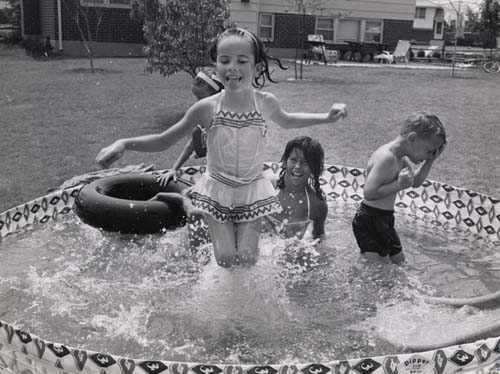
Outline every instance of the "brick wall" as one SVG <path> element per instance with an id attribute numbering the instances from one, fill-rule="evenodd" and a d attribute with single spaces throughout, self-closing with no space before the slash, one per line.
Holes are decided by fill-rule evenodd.
<path id="1" fill-rule="evenodd" d="M 412 39 L 416 40 L 417 44 L 427 44 L 430 40 L 434 39 L 434 34 L 433 30 L 415 29 L 413 29 L 412 35 Z"/>
<path id="2" fill-rule="evenodd" d="M 399 39 L 400 40 L 409 40 L 413 38 L 412 33 L 413 21 L 401 20 L 391 20 L 385 19 L 384 22 L 383 38 L 383 42 L 387 44 L 393 45 L 394 49 Z"/>
<path id="3" fill-rule="evenodd" d="M 277 13 L 275 16 L 275 26 L 274 41 L 270 46 L 274 48 L 295 48 L 297 44 L 297 29 L 299 15 L 293 14 L 287 14 Z M 395 46 L 399 40 L 410 40 L 412 37 L 412 28 L 413 22 L 405 20 L 384 20 L 383 42 Z M 303 19 L 303 40 L 306 41 L 307 35 L 315 33 L 315 16 L 306 15 Z M 347 49 L 346 45 L 340 44 L 333 44 L 326 47 L 341 50 Z"/>
<path id="4" fill-rule="evenodd" d="M 103 12 L 103 16 L 98 35 L 98 42 L 114 42 L 137 43 L 145 43 L 142 30 L 142 24 L 129 18 L 130 9 L 116 8 L 101 8 Z M 76 13 L 74 6 L 63 6 L 63 40 L 81 40 L 79 31 L 76 23 L 73 18 Z M 97 15 L 93 8 L 88 8 L 88 14 L 90 21 L 90 25 L 91 33 L 94 35 L 96 27 Z M 80 24 L 85 27 L 81 20 Z"/>
<path id="5" fill-rule="evenodd" d="M 275 16 L 274 42 L 270 45 L 275 48 L 295 48 L 297 45 L 297 41 L 298 37 L 297 33 L 299 22 L 299 15 L 295 14 L 287 14 L 277 13 Z M 315 34 L 315 16 L 304 15 L 301 20 L 303 27 L 302 39 L 305 43 L 308 34 Z"/>

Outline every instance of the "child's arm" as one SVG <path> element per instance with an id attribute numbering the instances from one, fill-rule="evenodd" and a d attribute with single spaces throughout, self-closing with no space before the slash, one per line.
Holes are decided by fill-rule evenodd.
<path id="1" fill-rule="evenodd" d="M 289 113 L 283 110 L 275 96 L 269 93 L 264 93 L 264 99 L 265 107 L 270 119 L 281 127 L 286 128 L 298 128 L 307 127 L 320 124 L 332 123 L 337 121 L 338 119 L 343 118 L 347 115 L 346 104 L 334 103 L 328 113 Z"/>
<path id="2" fill-rule="evenodd" d="M 365 199 L 370 201 L 379 200 L 396 193 L 401 190 L 412 186 L 413 182 L 413 171 L 408 163 L 399 171 L 398 178 L 394 179 L 391 176 L 397 166 L 393 157 L 386 155 L 379 155 L 378 159 L 375 160 L 367 176 L 364 188 L 364 195 Z"/>
<path id="3" fill-rule="evenodd" d="M 444 150 L 446 146 L 445 142 L 436 152 L 432 157 L 424 161 L 422 164 L 415 173 L 414 178 L 413 187 L 420 187 L 427 177 L 432 167 L 435 160 L 441 155 Z"/>
<path id="4" fill-rule="evenodd" d="M 187 216 L 200 212 L 191 204 L 191 199 L 183 194 L 174 192 L 161 192 L 154 196 L 151 200 L 154 201 L 161 201 L 167 203 L 177 204 L 181 204 Z"/>
<path id="5" fill-rule="evenodd" d="M 414 178 L 413 187 L 420 187 L 427 177 L 434 162 L 434 159 L 430 160 L 425 160 L 415 173 Z"/>
<path id="6" fill-rule="evenodd" d="M 269 177 L 269 179 L 275 189 L 277 188 L 278 178 L 278 176 L 274 175 L 273 175 Z"/>
<path id="7" fill-rule="evenodd" d="M 177 159 L 171 169 L 166 173 L 158 176 L 157 180 L 161 186 L 166 186 L 170 180 L 176 181 L 177 180 L 176 176 L 179 169 L 191 155 L 194 149 L 192 137 L 190 140 L 186 144 L 181 154 Z"/>
<path id="8" fill-rule="evenodd" d="M 123 138 L 116 141 L 110 145 L 102 149 L 96 158 L 96 162 L 103 167 L 107 167 L 112 163 L 120 158 L 126 150 L 131 150 L 143 152 L 159 152 L 167 149 L 189 133 L 197 123 L 202 123 L 211 116 L 212 110 L 211 106 L 207 105 L 207 101 L 203 100 L 196 103 L 188 110 L 182 119 L 170 128 L 162 133 L 142 136 L 131 138 Z"/>
<path id="9" fill-rule="evenodd" d="M 313 219 L 313 228 L 312 233 L 313 239 L 322 239 L 326 236 L 325 229 L 325 222 L 327 217 L 328 211 L 328 207 L 325 201 L 322 200 L 320 204 L 315 208 L 316 212 L 316 216 Z"/>

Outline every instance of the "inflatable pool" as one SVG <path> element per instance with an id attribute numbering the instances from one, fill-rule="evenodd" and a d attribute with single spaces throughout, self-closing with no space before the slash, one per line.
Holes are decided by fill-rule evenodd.
<path id="1" fill-rule="evenodd" d="M 0 373 L 32 374 L 39 373 L 49 374 L 53 373 L 140 374 L 164 373 L 185 374 L 191 373 L 202 374 L 241 374 L 245 373 L 256 374 L 328 374 L 442 374 L 458 372 L 498 373 L 500 369 L 500 337 L 491 337 L 487 339 L 420 352 L 403 353 L 383 356 L 300 364 L 295 362 L 264 365 L 251 365 L 219 364 L 135 359 L 70 347 L 61 342 L 51 342 L 21 329 L 8 322 L 0 321 Z M 479 193 L 458 188 L 434 181 L 426 181 L 422 187 L 405 191 L 398 196 L 397 211 L 416 226 L 423 225 L 432 230 L 459 230 L 479 239 L 486 240 L 495 247 L 500 247 L 500 200 Z M 11 209 L 0 214 L 0 238 L 25 231 L 35 225 L 41 225 L 58 220 L 59 216 L 72 214 L 75 199 L 83 184 L 63 190 L 59 190 Z M 361 200 L 364 177 L 362 169 L 328 164 L 322 178 L 323 189 L 330 199 L 343 204 L 357 205 Z M 183 178 L 195 182 L 204 171 L 204 167 L 188 167 L 183 169 Z M 279 170 L 278 163 L 267 163 L 265 167 L 265 174 L 276 174 Z M 405 352 L 405 346 L 400 351 Z"/>

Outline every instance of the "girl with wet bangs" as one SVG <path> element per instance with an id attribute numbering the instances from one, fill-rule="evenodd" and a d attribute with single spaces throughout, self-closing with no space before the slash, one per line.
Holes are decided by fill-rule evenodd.
<path id="1" fill-rule="evenodd" d="M 258 247 L 262 218 L 281 211 L 281 206 L 271 181 L 263 176 L 263 164 L 267 156 L 267 139 L 268 123 L 273 122 L 286 129 L 334 123 L 348 115 L 345 104 L 333 104 L 326 113 L 287 113 L 273 94 L 255 89 L 264 87 L 266 81 L 275 82 L 271 77 L 268 60 L 274 60 L 267 55 L 263 44 L 257 36 L 245 29 L 233 28 L 225 31 L 219 36 L 212 50 L 212 57 L 216 64 L 217 76 L 225 88 L 222 92 L 198 101 L 187 112 L 179 122 L 159 135 L 122 139 L 101 150 L 96 159 L 99 164 L 106 166 L 120 157 L 125 150 L 147 151 L 151 152 L 165 150 L 189 134 L 198 123 L 207 133 L 207 170 L 189 193 L 194 208 L 203 213 L 208 225 L 216 261 L 221 267 L 229 268 L 237 264 L 249 266 L 257 262 L 259 251 Z M 296 171 L 291 178 L 292 182 L 303 172 Z"/>

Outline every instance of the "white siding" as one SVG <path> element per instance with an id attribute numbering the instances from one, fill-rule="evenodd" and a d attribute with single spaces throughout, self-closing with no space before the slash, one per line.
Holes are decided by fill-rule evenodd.
<path id="1" fill-rule="evenodd" d="M 436 9 L 437 8 L 426 8 L 426 12 L 425 17 L 424 19 L 414 19 L 413 26 L 414 29 L 423 29 L 432 30 L 433 28 Z"/>
<path id="2" fill-rule="evenodd" d="M 350 18 L 407 20 L 410 21 L 414 20 L 415 8 L 416 0 L 325 0 L 322 5 L 326 10 L 315 14 L 327 16 L 341 12 Z M 252 28 L 247 27 L 249 30 L 256 31 L 257 27 L 257 19 L 256 12 L 277 13 L 287 13 L 292 14 L 297 13 L 294 0 L 251 0 L 247 3 L 244 3 L 239 0 L 232 0 L 230 4 L 231 8 L 231 18 L 239 25 L 252 25 Z"/>
<path id="3" fill-rule="evenodd" d="M 233 0 L 230 2 L 231 16 L 231 20 L 237 24 L 238 26 L 246 29 L 252 32 L 257 33 L 258 23 L 258 15 L 260 11 L 258 1 L 250 0 L 250 2 L 246 3 L 241 2 L 241 0 Z"/>

